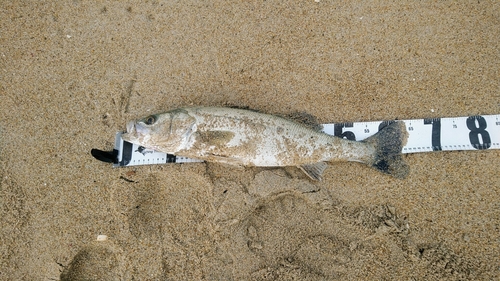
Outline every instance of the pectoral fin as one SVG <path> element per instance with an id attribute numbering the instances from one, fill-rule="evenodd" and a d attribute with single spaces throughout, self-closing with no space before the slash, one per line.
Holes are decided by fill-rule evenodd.
<path id="1" fill-rule="evenodd" d="M 315 180 L 320 181 L 321 179 L 322 174 L 327 167 L 328 165 L 324 162 L 317 162 L 319 163 L 307 164 L 306 164 L 298 166 L 304 173 L 312 179 Z"/>
<path id="2" fill-rule="evenodd" d="M 229 131 L 205 131 L 203 132 L 197 132 L 197 135 L 200 141 L 205 144 L 210 145 L 218 146 L 219 147 L 223 147 L 227 145 L 235 135 L 233 132 Z"/>

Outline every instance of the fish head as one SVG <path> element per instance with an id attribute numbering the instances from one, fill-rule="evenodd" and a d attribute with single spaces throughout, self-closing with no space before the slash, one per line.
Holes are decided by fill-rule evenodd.
<path id="1" fill-rule="evenodd" d="M 129 122 L 127 125 L 127 133 L 123 134 L 122 138 L 126 141 L 154 150 L 173 154 L 182 149 L 186 148 L 190 143 L 192 134 L 196 131 L 196 119 L 183 109 L 178 109 L 163 113 L 151 115 L 141 119 Z"/>

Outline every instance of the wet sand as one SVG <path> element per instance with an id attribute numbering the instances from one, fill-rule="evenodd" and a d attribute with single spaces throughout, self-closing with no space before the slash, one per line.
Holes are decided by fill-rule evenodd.
<path id="1" fill-rule="evenodd" d="M 240 169 L 214 164 L 197 163 L 118 168 L 95 160 L 90 154 L 91 148 L 113 149 L 115 131 L 124 130 L 127 121 L 151 113 L 188 105 L 234 105 L 282 115 L 304 111 L 317 117 L 321 123 L 500 114 L 500 5 L 497 1 L 449 2 L 319 1 L 281 2 L 277 1 L 226 2 L 172 1 L 149 1 L 143 4 L 92 1 L 4 2 L 0 3 L 0 280 L 446 280 L 494 280 L 500 277 L 500 207 L 499 150 L 410 154 L 404 157 L 412 168 L 408 179 L 397 180 L 355 163 L 330 165 L 321 182 L 312 182 L 296 168 L 274 169 Z M 97 235 L 107 235 L 107 241 L 96 241 Z"/>

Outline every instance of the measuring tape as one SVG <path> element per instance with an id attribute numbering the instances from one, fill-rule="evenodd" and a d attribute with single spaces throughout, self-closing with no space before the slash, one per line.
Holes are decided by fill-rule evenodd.
<path id="1" fill-rule="evenodd" d="M 483 115 L 479 116 L 402 120 L 405 124 L 409 135 L 408 140 L 401 153 L 412 153 L 438 151 L 469 150 L 477 150 L 500 149 L 500 115 Z M 115 137 L 115 149 L 111 152 L 106 152 L 92 148 L 91 154 L 99 160 L 113 163 L 114 167 L 171 163 L 203 162 L 202 160 L 192 159 L 154 151 L 125 141 L 121 137 L 122 133 L 118 132 Z M 392 121 L 371 121 L 365 122 L 323 124 L 323 131 L 328 134 L 355 141 L 360 141 L 373 135 L 386 125 Z"/>

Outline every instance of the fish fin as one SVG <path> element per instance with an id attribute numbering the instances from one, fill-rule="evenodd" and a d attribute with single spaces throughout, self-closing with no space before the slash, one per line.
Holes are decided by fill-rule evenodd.
<path id="1" fill-rule="evenodd" d="M 249 111 L 256 112 L 260 113 L 260 111 L 256 109 L 253 109 L 248 106 L 240 105 L 229 103 L 225 103 L 224 106 L 225 107 L 237 109 L 247 110 Z"/>
<path id="2" fill-rule="evenodd" d="M 323 130 L 323 125 L 320 124 L 315 116 L 312 115 L 305 112 L 296 112 L 285 115 L 285 117 L 300 124 L 305 126 L 318 132 Z"/>
<path id="3" fill-rule="evenodd" d="M 202 131 L 204 132 L 198 131 L 197 134 L 197 140 L 199 140 L 203 143 L 208 144 L 206 145 L 222 146 L 226 146 L 231 140 L 234 136 L 235 135 L 233 132 L 229 131 L 216 130 L 214 131 Z"/>
<path id="4" fill-rule="evenodd" d="M 363 142 L 374 145 L 375 150 L 375 154 L 370 165 L 383 173 L 386 173 L 398 178 L 402 179 L 407 177 L 409 173 L 409 167 L 404 160 L 401 153 L 403 147 L 406 143 L 408 135 L 404 122 L 400 121 L 390 123 L 384 127 L 376 134 L 363 141 Z"/>
<path id="5" fill-rule="evenodd" d="M 317 163 L 309 164 L 305 164 L 298 166 L 304 173 L 312 179 L 314 180 L 321 181 L 321 178 L 322 174 L 327 167 L 328 165 L 324 162 L 319 162 Z"/>

